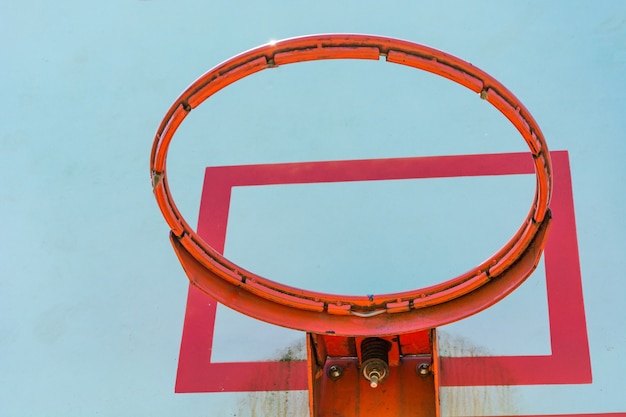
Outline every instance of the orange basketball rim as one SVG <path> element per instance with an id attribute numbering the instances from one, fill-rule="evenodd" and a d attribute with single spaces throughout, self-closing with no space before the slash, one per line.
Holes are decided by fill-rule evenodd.
<path id="1" fill-rule="evenodd" d="M 386 37 L 356 34 L 323 34 L 281 40 L 249 50 L 222 63 L 207 72 L 189 86 L 171 106 L 158 129 L 153 145 L 150 163 L 153 190 L 159 206 L 171 230 L 172 244 L 192 284 L 222 303 L 245 314 L 267 322 L 312 333 L 348 336 L 386 336 L 430 329 L 459 320 L 491 306 L 515 289 L 534 271 L 542 254 L 551 218 L 549 205 L 552 188 L 551 161 L 546 142 L 535 120 L 518 99 L 500 83 L 488 74 L 465 61 L 438 50 L 415 43 Z M 212 95 L 231 84 L 258 71 L 304 61 L 335 59 L 353 59 L 378 60 L 382 58 L 389 62 L 428 71 L 453 81 L 473 91 L 500 111 L 516 128 L 527 143 L 534 162 L 536 177 L 536 191 L 529 213 L 513 237 L 497 252 L 470 271 L 437 285 L 398 293 L 352 296 L 321 293 L 284 285 L 248 271 L 230 261 L 204 241 L 187 223 L 175 205 L 168 186 L 166 164 L 168 149 L 176 131 L 187 115 Z"/>

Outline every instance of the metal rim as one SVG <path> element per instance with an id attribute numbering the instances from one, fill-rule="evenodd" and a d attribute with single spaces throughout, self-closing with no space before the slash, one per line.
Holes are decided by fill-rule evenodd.
<path id="1" fill-rule="evenodd" d="M 193 258 L 193 279 L 189 267 L 185 268 L 193 283 L 225 304 L 254 317 L 288 327 L 317 332 L 330 328 L 330 322 L 347 322 L 341 334 L 371 334 L 369 328 L 387 329 L 391 319 L 395 331 L 411 331 L 428 324 L 442 325 L 480 311 L 502 298 L 530 275 L 540 257 L 546 237 L 545 230 L 549 221 L 549 205 L 552 188 L 551 162 L 546 142 L 536 122 L 519 100 L 507 89 L 491 76 L 467 62 L 438 50 L 415 43 L 381 36 L 353 34 L 322 34 L 288 39 L 261 46 L 238 55 L 209 70 L 186 89 L 170 108 L 158 129 L 153 145 L 150 162 L 153 190 L 159 206 L 172 232 L 172 240 L 183 265 L 190 260 L 181 251 Z M 427 71 L 451 80 L 473 91 L 494 106 L 515 126 L 526 142 L 533 157 L 537 182 L 533 204 L 526 218 L 514 236 L 498 251 L 471 271 L 437 285 L 410 291 L 370 296 L 349 296 L 313 292 L 281 284 L 247 271 L 231 262 L 210 246 L 189 226 L 176 207 L 168 186 L 166 171 L 167 152 L 174 134 L 189 112 L 217 92 L 240 79 L 262 70 L 304 61 L 332 59 L 359 59 L 378 60 L 382 57 L 387 61 Z M 529 251 L 534 253 L 531 271 L 517 271 L 514 281 L 502 292 L 484 291 L 493 301 L 484 300 L 480 306 L 459 302 L 499 278 L 511 274 Z M 258 301 L 244 307 L 242 300 L 219 294 L 212 280 L 216 279 L 240 294 L 245 293 Z M 452 320 L 438 319 L 433 324 L 426 316 L 435 308 L 443 305 L 453 309 Z M 422 325 L 399 325 L 402 314 L 421 318 Z M 302 312 L 303 318 L 295 320 Z"/>

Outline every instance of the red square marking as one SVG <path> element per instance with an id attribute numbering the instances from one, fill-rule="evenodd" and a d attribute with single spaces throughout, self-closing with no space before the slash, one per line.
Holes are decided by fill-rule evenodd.
<path id="1" fill-rule="evenodd" d="M 440 386 L 530 385 L 545 384 L 578 384 L 591 383 L 591 369 L 581 281 L 569 159 L 566 151 L 551 152 L 554 175 L 554 192 L 551 204 L 553 222 L 544 255 L 548 303 L 551 349 L 551 355 L 524 356 L 441 357 Z M 493 175 L 534 174 L 534 167 L 528 153 L 427 157 L 236 166 L 207 168 L 201 202 L 198 231 L 205 241 L 219 251 L 223 253 L 232 187 L 286 184 Z M 176 393 L 293 390 L 307 390 L 306 361 L 282 362 L 244 362 L 212 363 L 211 358 L 217 302 L 190 285 L 183 331 L 176 384 Z"/>

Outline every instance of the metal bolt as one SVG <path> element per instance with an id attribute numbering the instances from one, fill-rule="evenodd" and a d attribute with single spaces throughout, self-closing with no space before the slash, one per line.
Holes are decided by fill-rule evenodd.
<path id="1" fill-rule="evenodd" d="M 372 369 L 367 376 L 368 381 L 369 380 L 371 389 L 372 388 L 377 388 L 378 385 L 381 378 L 381 373 L 376 369 Z"/>
<path id="2" fill-rule="evenodd" d="M 344 371 L 342 367 L 337 365 L 333 365 L 329 367 L 328 372 L 329 377 L 334 380 L 341 378 L 343 375 L 343 371 Z"/>
<path id="3" fill-rule="evenodd" d="M 364 377 L 369 383 L 371 388 L 377 388 L 380 384 L 388 375 L 390 371 L 389 367 L 387 363 L 379 359 L 374 358 L 367 361 L 362 365 L 362 373 Z"/>
<path id="4" fill-rule="evenodd" d="M 416 368 L 417 373 L 421 376 L 426 376 L 430 374 L 430 365 L 431 364 L 423 362 L 425 363 L 420 363 Z"/>

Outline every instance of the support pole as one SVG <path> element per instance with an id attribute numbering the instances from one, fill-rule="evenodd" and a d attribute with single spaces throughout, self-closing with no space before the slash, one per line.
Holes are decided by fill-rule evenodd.
<path id="1" fill-rule="evenodd" d="M 310 413 L 311 417 L 389 417 L 394 416 L 439 417 L 439 386 L 438 382 L 439 368 L 436 345 L 436 334 L 434 329 L 394 336 L 375 338 L 332 336 L 307 333 Z M 385 362 L 386 368 L 380 363 Z"/>

